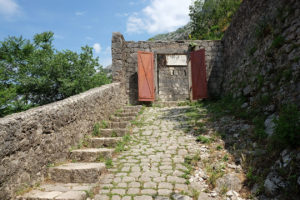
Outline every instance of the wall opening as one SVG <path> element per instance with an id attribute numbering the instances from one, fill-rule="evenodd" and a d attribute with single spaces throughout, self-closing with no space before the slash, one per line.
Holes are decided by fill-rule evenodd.
<path id="1" fill-rule="evenodd" d="M 187 55 L 183 54 L 178 54 L 174 55 L 168 54 L 157 54 L 157 76 L 158 82 L 157 80 L 158 99 L 162 101 L 173 101 L 184 100 L 189 99 L 189 79 L 187 73 L 188 68 L 187 65 Z"/>

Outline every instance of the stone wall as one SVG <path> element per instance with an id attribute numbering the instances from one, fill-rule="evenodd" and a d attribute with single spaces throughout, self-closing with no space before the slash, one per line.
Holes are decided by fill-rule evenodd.
<path id="1" fill-rule="evenodd" d="M 126 93 L 128 94 L 130 103 L 132 104 L 136 104 L 138 99 L 137 59 L 137 52 L 140 51 L 153 52 L 155 57 L 155 64 L 156 62 L 156 58 L 158 54 L 166 54 L 170 55 L 175 54 L 189 55 L 189 46 L 192 42 L 196 45 L 196 49 L 205 48 L 207 73 L 208 89 L 209 95 L 212 97 L 218 96 L 220 93 L 220 86 L 221 84 L 223 71 L 222 70 L 222 52 L 223 50 L 221 41 L 151 41 L 141 41 L 137 42 L 131 41 L 125 41 L 123 37 L 120 33 L 113 33 L 112 40 L 112 75 L 114 81 L 124 81 L 126 88 Z M 157 81 L 159 81 L 156 73 L 156 86 L 158 85 Z"/>
<path id="2" fill-rule="evenodd" d="M 0 199 L 10 199 L 10 195 L 19 190 L 27 185 L 31 185 L 46 178 L 47 166 L 52 163 L 63 161 L 68 157 L 69 152 L 69 148 L 77 144 L 86 134 L 91 134 L 94 123 L 101 120 L 106 119 L 119 108 L 127 103 L 124 89 L 119 82 L 92 89 L 83 93 L 58 102 L 28 110 L 24 112 L 14 114 L 0 119 Z"/>
<path id="3" fill-rule="evenodd" d="M 268 116 L 278 111 L 282 104 L 291 103 L 297 104 L 300 107 L 300 47 L 300 1 L 294 0 L 244 0 L 234 18 L 223 39 L 224 49 L 224 64 L 225 70 L 222 95 L 232 94 L 236 97 L 242 97 L 246 98 L 245 108 L 252 109 L 259 109 Z"/>
<path id="4" fill-rule="evenodd" d="M 167 65 L 166 55 L 162 54 L 158 54 L 157 57 L 158 83 L 157 87 L 158 93 L 158 98 L 162 101 L 174 101 L 185 100 L 189 98 L 189 87 L 188 70 L 187 63 L 184 64 L 186 65 Z"/>
<path id="5" fill-rule="evenodd" d="M 231 95 L 244 101 L 241 107 L 254 116 L 251 120 L 255 123 L 255 118 L 258 116 L 264 127 L 265 132 L 269 137 L 263 141 L 267 141 L 274 134 L 275 124 L 273 120 L 279 116 L 284 104 L 295 104 L 300 109 L 300 0 L 244 0 L 225 34 L 223 39 L 224 49 L 224 78 L 222 88 L 222 96 Z M 263 178 L 263 182 L 259 181 L 254 184 L 252 191 L 255 195 L 261 195 L 256 199 L 295 199 L 299 198 L 300 176 L 300 165 L 296 161 L 300 155 L 299 151 L 299 147 L 295 149 L 290 148 L 284 149 L 280 154 L 279 150 L 282 148 L 279 144 L 276 148 L 267 149 L 267 145 L 259 147 L 259 145 L 253 145 L 253 150 L 257 151 L 262 148 L 266 153 L 257 156 L 249 162 L 256 165 L 254 177 L 258 177 Z M 297 129 L 295 133 L 289 132 L 287 127 L 286 136 L 280 138 L 284 141 L 287 136 L 294 134 L 296 140 Z M 289 126 L 287 122 L 281 122 L 280 127 Z M 258 138 L 258 134 L 265 134 L 260 131 L 260 133 L 253 134 L 253 138 Z M 268 159 L 263 159 L 264 156 L 268 156 Z M 297 176 L 297 180 L 292 178 Z"/>

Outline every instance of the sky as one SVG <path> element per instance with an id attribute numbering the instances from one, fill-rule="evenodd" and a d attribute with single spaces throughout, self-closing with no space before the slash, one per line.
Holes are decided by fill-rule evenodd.
<path id="1" fill-rule="evenodd" d="M 82 46 L 88 45 L 93 47 L 95 56 L 99 57 L 99 61 L 104 67 L 111 64 L 111 42 L 112 32 L 121 32 L 127 41 L 133 40 L 134 41 L 146 40 L 157 34 L 171 32 L 188 23 L 189 19 L 189 7 L 193 0 L 95 0 L 0 0 L 0 42 L 9 36 L 22 36 L 27 39 L 32 39 L 35 34 L 50 31 L 54 32 L 54 48 L 60 50 L 64 50 L 68 49 L 79 53 Z"/>

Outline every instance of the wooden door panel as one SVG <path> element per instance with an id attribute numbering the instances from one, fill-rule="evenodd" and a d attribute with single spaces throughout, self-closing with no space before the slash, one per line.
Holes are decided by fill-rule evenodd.
<path id="1" fill-rule="evenodd" d="M 202 98 L 207 98 L 207 86 L 206 73 L 205 54 L 205 50 L 203 49 L 200 50 L 191 52 L 191 62 L 192 82 L 192 92 L 193 100 L 204 99 Z"/>
<path id="2" fill-rule="evenodd" d="M 155 88 L 154 83 L 154 72 L 153 57 L 153 53 L 151 52 L 146 52 L 138 51 L 138 87 L 139 101 L 154 101 L 155 97 L 155 93 L 154 88 Z"/>

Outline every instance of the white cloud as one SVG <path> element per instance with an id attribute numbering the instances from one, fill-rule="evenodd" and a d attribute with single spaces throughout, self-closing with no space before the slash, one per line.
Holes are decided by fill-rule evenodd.
<path id="1" fill-rule="evenodd" d="M 145 30 L 146 22 L 136 14 L 131 15 L 128 19 L 127 24 L 127 32 L 134 33 L 140 33 Z"/>
<path id="2" fill-rule="evenodd" d="M 96 54 L 99 54 L 101 51 L 101 45 L 99 43 L 95 43 L 93 46 L 94 49 Z"/>
<path id="3" fill-rule="evenodd" d="M 168 32 L 176 30 L 179 27 L 184 25 L 188 23 L 189 19 L 189 7 L 193 1 L 189 0 L 152 0 L 148 6 L 138 13 L 133 13 L 128 17 L 127 26 L 127 32 L 132 33 L 142 33 L 140 32 L 157 33 Z"/>
<path id="4" fill-rule="evenodd" d="M 0 14 L 7 18 L 11 18 L 12 17 L 20 14 L 20 6 L 14 1 L 16 0 L 0 0 Z"/>
<path id="5" fill-rule="evenodd" d="M 111 46 L 108 46 L 105 50 L 104 54 L 106 55 L 111 54 Z"/>
<path id="6" fill-rule="evenodd" d="M 74 15 L 78 16 L 82 16 L 86 13 L 82 11 L 78 11 L 74 13 L 76 14 Z"/>

